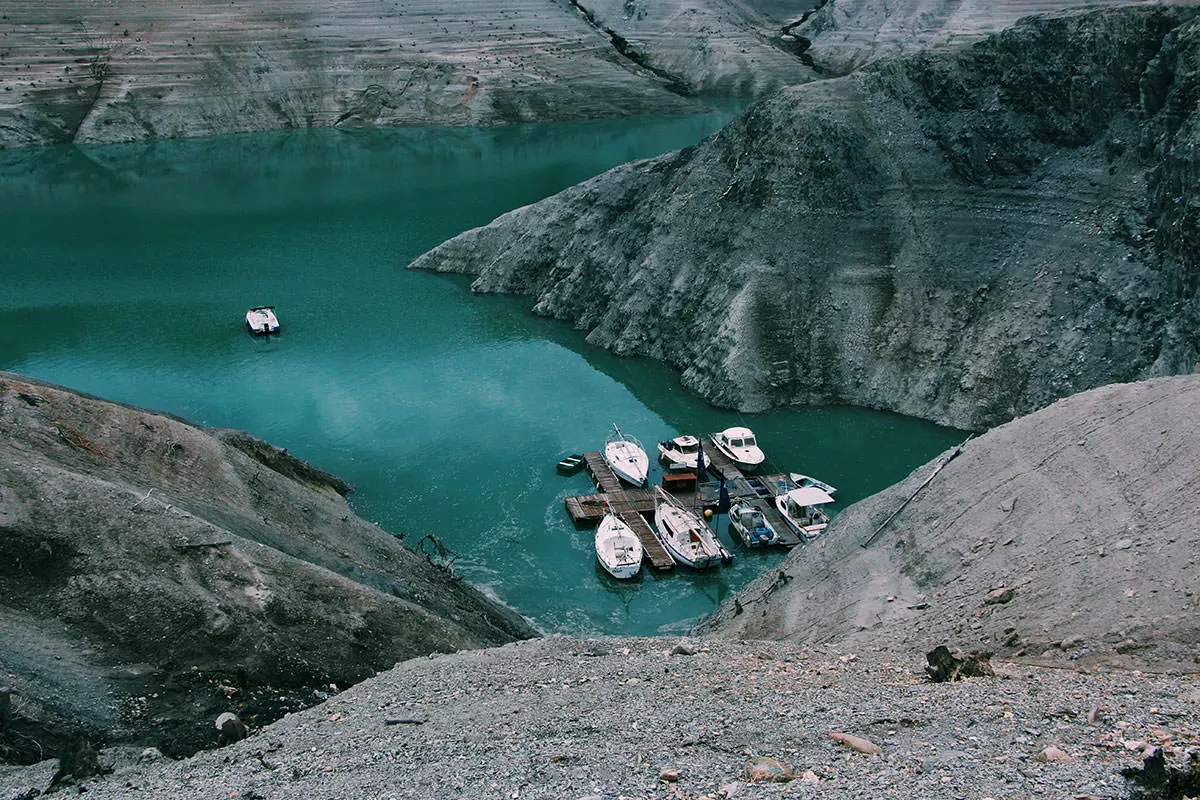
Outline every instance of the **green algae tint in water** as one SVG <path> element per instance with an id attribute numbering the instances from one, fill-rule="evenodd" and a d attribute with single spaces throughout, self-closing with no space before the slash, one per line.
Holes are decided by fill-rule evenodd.
<path id="1" fill-rule="evenodd" d="M 112 399 L 179 414 L 201 424 L 246 429 L 352 482 L 356 511 L 413 542 L 432 532 L 459 555 L 454 568 L 553 632 L 639 634 L 682 630 L 781 557 L 782 551 L 748 553 L 734 544 L 734 566 L 701 574 L 684 570 L 618 584 L 595 566 L 590 530 L 575 530 L 564 511 L 563 498 L 592 490 L 586 476 L 559 477 L 553 465 L 569 452 L 600 448 L 613 421 L 648 445 L 681 432 L 706 433 L 745 421 L 754 428 L 774 465 L 823 477 L 838 486 L 843 503 L 861 498 L 896 481 L 959 439 L 959 434 L 915 420 L 854 409 L 814 409 L 743 417 L 711 408 L 679 388 L 677 377 L 659 364 L 615 358 L 586 345 L 580 333 L 528 314 L 526 299 L 472 296 L 461 279 L 409 272 L 403 266 L 436 243 L 521 204 L 531 202 L 619 163 L 694 143 L 729 117 L 718 113 L 707 117 L 517 127 L 498 130 L 412 130 L 346 134 L 324 131 L 80 149 L 65 147 L 0 154 L 0 367 Z M 265 342 L 247 336 L 243 322 L 247 306 L 275 303 L 284 333 Z"/>

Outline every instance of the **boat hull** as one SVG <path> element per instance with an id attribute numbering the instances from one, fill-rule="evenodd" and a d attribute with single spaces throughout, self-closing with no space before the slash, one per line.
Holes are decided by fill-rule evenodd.
<path id="1" fill-rule="evenodd" d="M 717 542 L 714 534 L 694 515 L 681 508 L 660 504 L 655 513 L 655 523 L 664 546 L 677 563 L 696 569 L 705 569 L 717 566 L 731 558 L 728 552 Z"/>
<path id="2" fill-rule="evenodd" d="M 604 457 L 606 463 L 617 477 L 637 487 L 643 487 L 647 484 L 648 472 L 648 457 L 643 449 L 627 441 L 606 443 Z"/>
<path id="3" fill-rule="evenodd" d="M 595 549 L 598 562 L 608 574 L 617 579 L 626 580 L 634 577 L 640 572 L 643 554 L 641 544 L 636 535 L 625 523 L 613 514 L 607 514 L 601 522 L 595 536 Z"/>

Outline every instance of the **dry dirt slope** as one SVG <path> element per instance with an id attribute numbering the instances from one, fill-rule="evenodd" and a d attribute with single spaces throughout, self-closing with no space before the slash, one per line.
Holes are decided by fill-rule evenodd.
<path id="1" fill-rule="evenodd" d="M 103 401 L 0 372 L 0 631 L 0 685 L 13 690 L 18 732 L 0 730 L 4 754 L 21 758 L 37 752 L 36 743 L 53 748 L 64 731 L 79 727 L 109 741 L 125 738 L 183 752 L 213 742 L 212 719 L 226 709 L 270 719 L 298 703 L 314 703 L 313 690 L 334 682 L 345 686 L 412 656 L 497 644 L 537 634 L 524 619 L 443 572 L 390 534 L 355 516 L 342 495 L 349 487 L 260 440 L 239 432 L 205 430 L 165 415 Z"/>
<path id="2" fill-rule="evenodd" d="M 711 635 L 730 638 L 779 639 L 800 643 L 835 642 L 844 647 L 896 654 L 926 652 L 938 644 L 1055 664 L 1113 664 L 1150 669 L 1200 670 L 1200 415 L 1200 374 L 1104 387 L 1069 398 L 971 440 L 867 547 L 862 546 L 942 462 L 937 459 L 914 472 L 906 481 L 844 510 L 817 543 L 796 548 L 778 570 L 762 576 L 703 625 Z"/>

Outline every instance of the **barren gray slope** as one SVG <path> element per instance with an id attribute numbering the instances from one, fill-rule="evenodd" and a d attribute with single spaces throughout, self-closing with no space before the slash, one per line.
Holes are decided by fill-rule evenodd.
<path id="1" fill-rule="evenodd" d="M 804 53 L 819 70 L 827 74 L 843 74 L 872 61 L 940 46 L 964 43 L 1008 28 L 1025 16 L 1054 14 L 1074 9 L 1157 3 L 1161 0 L 1000 0 L 905 0 L 898 2 L 883 0 L 829 0 L 818 10 L 802 17 L 803 23 L 790 28 L 791 34 L 811 44 Z M 1195 5 L 1191 0 L 1185 0 L 1177 5 Z"/>
<path id="2" fill-rule="evenodd" d="M 471 798 L 483 800 L 730 798 L 876 798 L 880 800 L 1125 796 L 1119 769 L 1140 763 L 1140 754 L 1123 743 L 1161 743 L 1178 752 L 1200 743 L 1199 694 L 1188 679 L 1118 673 L 1082 675 L 1062 670 L 1002 667 L 1002 678 L 932 685 L 920 681 L 920 655 L 884 660 L 843 651 L 772 643 L 714 643 L 694 655 L 670 654 L 675 640 L 647 639 L 574 640 L 555 637 L 492 649 L 409 661 L 303 713 L 289 716 L 236 745 L 179 762 L 131 766 L 86 784 L 88 798 L 263 798 Z M 777 758 L 818 783 L 749 784 L 745 764 L 756 755 Z M 0 799 L 9 800 L 26 788 L 44 789 L 55 766 L 52 761 L 35 769 L 0 772 Z M 833 730 L 865 736 L 883 748 L 879 756 L 861 756 L 827 738 Z M 1036 757 L 1052 745 L 1071 758 L 1068 763 L 1042 763 Z M 659 781 L 661 770 L 677 771 L 677 783 Z"/>
<path id="3" fill-rule="evenodd" d="M 704 629 L 720 637 L 782 639 L 798 643 L 837 642 L 843 647 L 897 654 L 928 651 L 941 644 L 1063 664 L 1100 662 L 1152 669 L 1175 666 L 1194 670 L 1200 647 L 1200 374 L 1105 387 L 1074 396 L 973 439 L 866 548 L 874 531 L 934 472 L 941 458 L 915 471 L 907 480 L 843 511 L 817 543 L 795 549 L 781 567 L 757 580 L 705 622 Z"/>
<path id="4" fill-rule="evenodd" d="M 126 737 L 181 751 L 209 743 L 214 715 L 226 709 L 266 717 L 315 700 L 311 692 L 332 682 L 345 686 L 412 656 L 502 643 L 537 634 L 523 618 L 438 569 L 395 537 L 355 516 L 342 495 L 348 487 L 246 433 L 199 429 L 176 418 L 98 400 L 0 372 L 0 628 L 0 683 L 14 690 L 22 736 L 5 737 L 4 745 L 24 753 L 31 740 L 52 748 L 58 735 L 76 726 L 110 739 Z"/>
<path id="5" fill-rule="evenodd" d="M 694 11 L 705 23 L 639 42 L 636 52 L 622 46 L 586 12 L 586 4 L 562 0 L 476 1 L 445 4 L 422 0 L 311 0 L 156 3 L 121 0 L 85 4 L 72 0 L 8 0 L 0 17 L 0 146 L 123 141 L 303 127 L 397 125 L 461 125 L 689 112 L 700 107 L 679 94 L 710 91 L 751 95 L 814 74 L 797 59 L 778 50 L 761 32 L 757 15 L 727 0 L 657 4 L 689 19 Z M 648 59 L 664 48 L 671 53 L 705 53 L 704 58 L 665 58 L 657 68 Z"/>
<path id="6" fill-rule="evenodd" d="M 992 425 L 1093 385 L 1189 371 L 1200 356 L 1198 164 L 1200 65 L 1200 10 L 1153 6 L 1032 21 L 966 49 L 882 63 L 852 76 L 783 90 L 695 148 L 622 167 L 451 240 L 415 261 L 413 267 L 477 275 L 475 290 L 530 294 L 536 311 L 589 330 L 589 341 L 621 353 L 658 357 L 681 370 L 686 385 L 716 402 L 751 410 L 795 403 L 842 403 L 888 409 L 970 429 Z"/>

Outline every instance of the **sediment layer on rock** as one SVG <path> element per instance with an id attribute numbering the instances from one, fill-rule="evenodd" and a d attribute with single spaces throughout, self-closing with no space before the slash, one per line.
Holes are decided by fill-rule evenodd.
<path id="1" fill-rule="evenodd" d="M 754 96 L 781 84 L 813 76 L 798 58 L 772 45 L 777 33 L 746 5 L 724 1 L 657 4 L 659 26 L 649 31 L 637 23 L 637 49 L 596 21 L 584 3 L 547 0 L 442 4 L 421 0 L 385 3 L 374 0 L 290 0 L 266 5 L 246 0 L 216 4 L 192 0 L 167 6 L 121 0 L 99 4 L 60 0 L 13 0 L 0 16 L 0 147 L 77 142 L 112 142 L 307 127 L 409 125 L 467 125 L 692 112 L 702 107 L 683 95 L 714 93 Z"/>
<path id="2" fill-rule="evenodd" d="M 266 719 L 314 702 L 313 691 L 333 683 L 344 686 L 417 655 L 494 645 L 537 634 L 523 618 L 437 567 L 392 535 L 357 517 L 345 501 L 346 484 L 243 432 L 203 430 L 174 417 L 103 401 L 0 372 L 0 626 L 0 670 L 36 732 L 25 737 L 53 748 L 56 737 L 77 726 L 103 738 L 148 741 L 179 752 L 211 744 L 213 718 L 226 709 Z"/>
<path id="3" fill-rule="evenodd" d="M 795 549 L 785 562 L 744 589 L 704 623 L 704 630 L 720 637 L 786 640 L 801 644 L 833 642 L 844 648 L 879 653 L 927 652 L 939 644 L 1059 665 L 1116 665 L 1128 668 L 1193 670 L 1200 655 L 1200 618 L 1197 614 L 1200 556 L 1195 517 L 1200 501 L 1196 454 L 1200 453 L 1200 374 L 1103 387 L 1071 397 L 974 438 L 944 468 L 947 454 L 916 470 L 908 479 L 841 512 L 817 542 Z"/>
<path id="4" fill-rule="evenodd" d="M 893 410 L 964 428 L 985 428 L 1095 385 L 1189 371 L 1200 358 L 1198 163 L 1200 31 L 1197 8 L 1150 6 L 1033 20 L 960 51 L 931 53 L 874 65 L 851 76 L 784 89 L 694 148 L 622 167 L 451 240 L 415 261 L 413 267 L 476 275 L 475 291 L 530 294 L 536 311 L 589 330 L 589 341 L 619 353 L 658 357 L 681 370 L 685 385 L 718 403 L 750 410 L 797 403 L 843 403 Z"/>

